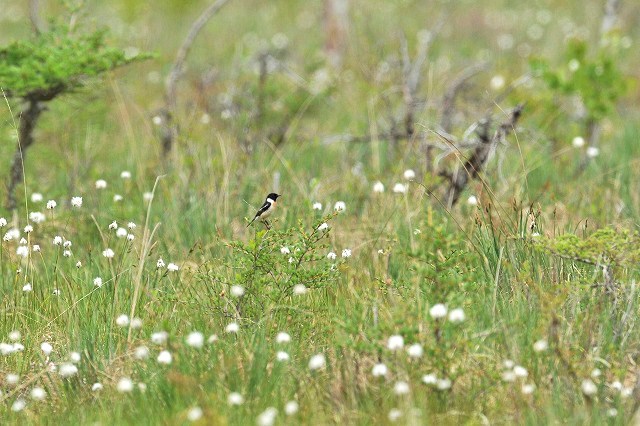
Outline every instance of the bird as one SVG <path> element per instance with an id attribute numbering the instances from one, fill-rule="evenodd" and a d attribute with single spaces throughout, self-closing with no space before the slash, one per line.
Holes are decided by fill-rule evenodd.
<path id="1" fill-rule="evenodd" d="M 267 196 L 264 202 L 251 221 L 247 226 L 248 228 L 256 219 L 260 219 L 265 225 L 270 230 L 270 225 L 266 220 L 272 213 L 276 205 L 277 199 L 282 194 L 271 193 L 267 195 Z"/>

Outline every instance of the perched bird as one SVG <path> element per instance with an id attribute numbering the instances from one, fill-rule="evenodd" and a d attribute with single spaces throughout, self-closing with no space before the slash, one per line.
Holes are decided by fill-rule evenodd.
<path id="1" fill-rule="evenodd" d="M 265 219 L 271 215 L 276 205 L 277 199 L 281 195 L 274 193 L 270 193 L 266 198 L 264 202 L 260 208 L 257 212 L 252 220 L 247 226 L 247 227 L 251 225 L 256 219 L 260 219 L 265 225 L 270 230 L 270 225 Z"/>

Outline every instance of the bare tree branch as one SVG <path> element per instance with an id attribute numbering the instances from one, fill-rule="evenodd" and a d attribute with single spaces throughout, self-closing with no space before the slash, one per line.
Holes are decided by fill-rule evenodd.
<path id="1" fill-rule="evenodd" d="M 39 0 L 29 0 L 29 16 L 32 28 L 36 34 L 39 34 L 42 30 L 43 27 L 39 12 Z"/>
<path id="2" fill-rule="evenodd" d="M 455 110 L 455 100 L 458 94 L 468 81 L 479 73 L 483 71 L 487 68 L 488 64 L 487 62 L 481 62 L 471 66 L 462 71 L 453 81 L 449 86 L 444 95 L 442 101 L 440 126 L 445 132 L 450 133 L 452 129 L 452 125 L 453 121 L 452 117 Z"/>
<path id="3" fill-rule="evenodd" d="M 442 171 L 438 174 L 450 182 L 447 192 L 447 204 L 451 207 L 457 202 L 462 192 L 470 180 L 475 179 L 483 169 L 491 155 L 495 150 L 498 144 L 504 140 L 515 127 L 521 115 L 523 109 L 523 105 L 519 105 L 512 110 L 507 120 L 500 125 L 492 137 L 489 137 L 489 130 L 490 124 L 489 120 L 484 120 L 476 130 L 476 133 L 480 142 L 469 159 L 457 170 L 453 173 L 446 171 Z"/>
<path id="4" fill-rule="evenodd" d="M 205 9 L 195 22 L 192 25 L 187 36 L 180 47 L 176 56 L 174 63 L 166 81 L 165 110 L 161 112 L 164 128 L 162 138 L 164 155 L 169 153 L 176 138 L 178 133 L 178 129 L 174 121 L 176 113 L 177 99 L 177 83 L 181 75 L 186 58 L 197 36 L 204 26 L 229 0 L 217 0 Z"/>

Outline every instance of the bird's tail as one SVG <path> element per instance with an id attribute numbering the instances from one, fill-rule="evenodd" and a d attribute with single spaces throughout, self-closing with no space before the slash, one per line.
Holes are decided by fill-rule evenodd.
<path id="1" fill-rule="evenodd" d="M 258 216 L 256 215 L 252 220 L 247 226 L 247 228 L 255 221 Z"/>

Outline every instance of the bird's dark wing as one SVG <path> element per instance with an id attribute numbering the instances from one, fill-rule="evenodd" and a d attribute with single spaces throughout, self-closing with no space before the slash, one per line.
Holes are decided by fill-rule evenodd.
<path id="1" fill-rule="evenodd" d="M 265 201 L 256 214 L 252 220 L 247 226 L 248 227 L 249 226 L 258 218 L 271 207 L 271 204 L 269 202 Z"/>

